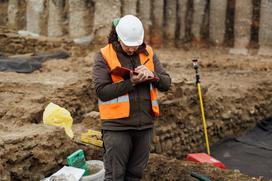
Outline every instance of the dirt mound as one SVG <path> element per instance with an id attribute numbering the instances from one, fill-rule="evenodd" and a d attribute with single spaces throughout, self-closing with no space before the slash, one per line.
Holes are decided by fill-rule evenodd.
<path id="1" fill-rule="evenodd" d="M 4 168 L 0 171 L 1 175 L 1 180 L 15 180 L 28 179 L 37 180 L 42 178 L 52 171 L 56 170 L 56 168 L 61 166 L 64 162 L 68 152 L 72 152 L 76 147 L 76 145 L 70 142 L 64 133 L 64 131 L 51 126 L 39 125 L 27 125 L 20 128 L 13 129 L 11 128 L 6 132 L 1 130 L 1 144 L 0 142 L 1 149 L 0 154 L 1 160 L 1 164 Z"/>
<path id="2" fill-rule="evenodd" d="M 164 156 L 152 154 L 149 160 L 148 166 L 145 171 L 145 176 L 143 180 L 150 181 L 164 180 L 167 181 L 193 181 L 198 180 L 190 175 L 193 172 L 205 176 L 212 180 L 229 181 L 237 180 L 241 181 L 245 181 L 256 180 L 256 179 L 251 178 L 242 174 L 237 170 L 233 171 L 225 169 L 220 169 L 207 164 L 195 164 L 191 162 L 183 161 L 175 159 L 170 159 Z M 261 177 L 258 180 L 266 180 Z"/>

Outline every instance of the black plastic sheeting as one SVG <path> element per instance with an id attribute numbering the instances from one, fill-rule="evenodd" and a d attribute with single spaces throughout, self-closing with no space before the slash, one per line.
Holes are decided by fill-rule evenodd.
<path id="1" fill-rule="evenodd" d="M 215 145 L 211 148 L 212 152 L 212 156 L 217 159 L 224 163 L 227 168 L 232 169 L 239 169 L 243 173 L 250 176 L 263 176 L 266 178 L 272 178 L 272 117 L 262 122 L 257 124 L 255 128 L 244 135 L 240 137 L 234 138 L 227 138 L 221 141 Z"/>
<path id="2" fill-rule="evenodd" d="M 27 56 L 9 57 L 0 57 L 0 71 L 9 72 L 26 73 L 30 73 L 40 68 L 41 67 L 43 62 L 50 59 L 64 59 L 70 56 L 69 55 L 66 51 L 57 51 L 59 52 L 49 53 L 45 53 Z"/>

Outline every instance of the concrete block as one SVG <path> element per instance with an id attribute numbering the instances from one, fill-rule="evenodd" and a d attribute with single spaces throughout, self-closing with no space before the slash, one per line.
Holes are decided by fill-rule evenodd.
<path id="1" fill-rule="evenodd" d="M 193 18 L 192 29 L 192 33 L 194 37 L 195 40 L 199 41 L 201 38 L 201 28 L 203 23 L 205 11 L 205 7 L 207 2 L 206 0 L 193 0 Z"/>
<path id="2" fill-rule="evenodd" d="M 90 6 L 92 6 L 91 1 L 83 1 L 73 0 L 69 0 L 69 31 L 70 37 L 74 38 L 78 38 L 90 34 L 92 29 L 92 12 L 93 8 Z"/>
<path id="3" fill-rule="evenodd" d="M 176 30 L 177 16 L 176 12 L 177 6 L 176 0 L 168 0 L 165 5 L 166 5 L 165 11 L 166 9 L 165 16 L 166 14 L 165 21 L 165 39 L 164 44 L 167 46 L 175 46 L 175 38 Z"/>
<path id="4" fill-rule="evenodd" d="M 20 29 L 24 29 L 26 25 L 26 2 L 23 0 L 9 0 L 8 9 L 8 27 L 12 29 L 18 30 Z"/>
<path id="5" fill-rule="evenodd" d="M 63 36 L 64 32 L 63 32 L 64 14 L 65 0 L 57 0 L 59 1 L 53 0 L 49 0 L 49 5 L 48 28 L 48 36 L 51 37 L 56 37 Z"/>
<path id="6" fill-rule="evenodd" d="M 8 7 L 9 3 L 7 0 L 4 0 L 0 1 L 0 26 L 6 26 L 7 22 Z"/>
<path id="7" fill-rule="evenodd" d="M 94 21 L 94 25 L 93 30 L 94 40 L 96 43 L 100 43 L 105 44 L 107 41 L 107 37 L 110 32 L 112 25 L 112 20 L 121 16 L 121 2 L 118 0 L 113 0 L 109 1 L 105 0 L 100 0 L 95 2 L 95 8 Z"/>
<path id="8" fill-rule="evenodd" d="M 150 40 L 153 45 L 157 47 L 161 47 L 162 46 L 163 38 L 163 26 L 164 10 L 163 12 L 164 6 L 164 1 L 162 0 L 155 0 L 157 1 L 152 1 L 152 13 L 151 11 L 152 19 L 151 37 L 151 39 Z"/>
<path id="9" fill-rule="evenodd" d="M 259 38 L 259 42 L 260 48 L 258 52 L 259 56 L 260 55 L 272 56 L 272 1 L 270 0 L 262 0 L 261 3 L 260 21 Z"/>
<path id="10" fill-rule="evenodd" d="M 219 45 L 223 44 L 225 32 L 226 11 L 227 9 L 227 0 L 219 0 L 221 1 L 215 0 L 211 0 L 210 3 L 210 9 L 209 28 L 209 32 L 210 40 L 217 45 Z"/>
<path id="11" fill-rule="evenodd" d="M 121 8 L 122 13 L 121 11 L 122 16 L 129 15 L 137 15 L 137 11 L 136 13 L 137 7 L 137 0 L 121 0 L 122 5 Z"/>
<path id="12" fill-rule="evenodd" d="M 139 3 L 139 9 L 138 16 L 142 22 L 144 27 L 145 35 L 144 40 L 145 38 L 145 42 L 150 43 L 150 28 L 152 24 L 151 19 L 151 0 L 140 0 L 138 1 Z"/>
<path id="13" fill-rule="evenodd" d="M 252 6 L 252 1 L 244 0 L 238 0 L 240 1 L 236 1 L 235 8 L 235 16 L 234 35 L 235 38 L 234 43 L 234 49 L 238 49 L 236 50 L 230 50 L 230 53 L 232 53 L 244 55 L 248 53 L 248 51 L 246 51 L 248 45 L 250 41 L 251 32 L 252 16 L 253 7 Z"/>
<path id="14" fill-rule="evenodd" d="M 178 12 L 179 21 L 179 23 L 178 21 L 180 27 L 179 28 L 179 40 L 183 40 L 185 39 L 186 27 L 186 18 L 187 8 L 188 0 L 178 0 L 178 6 L 179 8 L 177 14 Z"/>
<path id="15" fill-rule="evenodd" d="M 46 21 L 47 17 L 46 10 L 46 0 L 38 0 L 40 1 L 34 0 L 27 0 L 27 7 L 26 14 L 27 12 L 26 19 L 26 30 L 33 33 L 39 34 L 43 34 L 43 35 L 47 34 L 46 29 Z"/>

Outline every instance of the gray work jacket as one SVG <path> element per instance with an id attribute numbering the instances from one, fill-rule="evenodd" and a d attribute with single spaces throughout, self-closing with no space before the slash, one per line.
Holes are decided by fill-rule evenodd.
<path id="1" fill-rule="evenodd" d="M 132 129 L 141 130 L 153 127 L 155 118 L 152 109 L 150 100 L 150 90 L 149 83 L 144 82 L 133 86 L 131 82 L 129 77 L 125 77 L 123 82 L 113 83 L 111 77 L 110 70 L 106 62 L 103 57 L 101 52 L 98 52 L 95 56 L 95 61 L 93 67 L 93 81 L 96 91 L 98 98 L 103 101 L 108 101 L 112 99 L 120 96 L 127 93 L 129 94 L 130 108 L 130 113 L 128 118 L 115 119 L 109 120 L 102 120 L 102 129 L 107 130 L 127 130 Z M 170 87 L 171 83 L 171 79 L 169 75 L 163 68 L 157 57 L 154 52 L 153 62 L 154 60 L 154 74 L 161 79 L 157 82 L 153 83 L 156 88 L 160 91 L 167 91 Z M 130 56 L 122 51 L 117 52 L 117 56 L 122 66 L 131 69 L 135 69 L 136 67 L 141 65 L 140 62 L 139 55 L 136 53 Z"/>

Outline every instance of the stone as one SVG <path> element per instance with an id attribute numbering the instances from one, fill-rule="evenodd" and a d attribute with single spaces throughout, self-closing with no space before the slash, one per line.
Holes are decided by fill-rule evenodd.
<path id="1" fill-rule="evenodd" d="M 248 55 L 248 49 L 246 48 L 231 48 L 229 51 L 230 54 L 237 55 L 244 55 L 244 56 Z"/>
<path id="2" fill-rule="evenodd" d="M 272 50 L 271 52 L 272 47 L 271 46 L 267 46 L 262 44 L 261 46 L 260 44 L 260 47 L 258 51 L 258 55 L 264 56 L 268 56 L 271 57 L 272 55 Z"/>
<path id="3" fill-rule="evenodd" d="M 96 111 L 92 111 L 88 113 L 83 117 L 90 117 L 96 119 L 98 119 L 100 114 L 100 113 Z"/>

